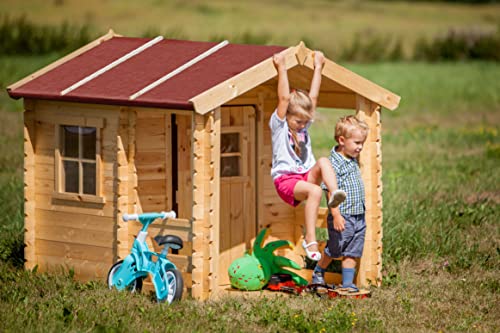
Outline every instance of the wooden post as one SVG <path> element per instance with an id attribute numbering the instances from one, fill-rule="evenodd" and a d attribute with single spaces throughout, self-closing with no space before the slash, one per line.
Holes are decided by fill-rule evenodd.
<path id="1" fill-rule="evenodd" d="M 177 171 L 178 183 L 176 197 L 178 212 L 178 217 L 191 219 L 192 215 L 192 197 L 193 193 L 192 186 L 192 146 L 192 124 L 193 120 L 191 115 L 184 115 L 176 114 L 177 136 L 177 155 L 178 173 Z"/>
<path id="2" fill-rule="evenodd" d="M 381 162 L 381 122 L 380 118 L 381 110 L 380 106 L 357 94 L 356 105 L 357 103 L 357 117 L 367 123 L 369 127 L 369 133 L 360 157 L 361 170 L 365 188 L 366 222 L 367 226 L 366 233 L 363 256 L 360 261 L 359 269 L 356 282 L 359 286 L 370 284 L 379 286 L 381 282 L 382 252 L 382 182 L 381 175 L 382 171 Z"/>
<path id="3" fill-rule="evenodd" d="M 194 114 L 193 149 L 193 242 L 192 267 L 192 297 L 199 299 L 207 299 L 218 287 L 219 227 L 219 211 L 220 179 L 219 175 L 220 163 L 220 107 L 204 115 Z"/>
<path id="4" fill-rule="evenodd" d="M 138 181 L 137 170 L 135 162 L 136 148 L 136 123 L 137 115 L 135 110 L 130 110 L 128 114 L 128 133 L 129 137 L 128 144 L 128 151 L 129 181 L 128 204 L 128 209 L 129 213 L 137 213 L 138 211 L 137 203 L 138 199 L 137 186 L 138 188 Z"/>
<path id="5" fill-rule="evenodd" d="M 31 269 L 36 266 L 35 245 L 35 149 L 35 111 L 29 107 L 29 103 L 25 103 L 24 122 L 24 218 L 25 230 L 24 239 L 25 247 L 24 252 L 26 269 Z"/>
<path id="6" fill-rule="evenodd" d="M 123 221 L 123 215 L 128 213 L 129 205 L 129 175 L 130 171 L 129 167 L 128 158 L 130 153 L 129 132 L 129 110 L 121 108 L 120 111 L 120 115 L 117 142 L 117 194 L 117 217 L 116 215 L 118 229 L 116 233 L 117 241 L 117 255 L 118 259 L 122 259 L 129 253 L 128 238 L 128 224 Z"/>

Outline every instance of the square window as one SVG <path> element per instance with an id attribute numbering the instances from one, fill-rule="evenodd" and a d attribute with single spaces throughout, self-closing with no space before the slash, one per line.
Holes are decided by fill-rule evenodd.
<path id="1" fill-rule="evenodd" d="M 88 127 L 83 127 L 82 129 L 81 127 L 82 149 L 82 157 L 86 159 L 88 159 L 95 160 L 96 156 L 96 128 Z"/>
<path id="2" fill-rule="evenodd" d="M 228 157 L 222 157 L 221 160 L 221 167 L 220 176 L 223 177 L 231 177 L 240 176 L 240 157 L 238 156 L 232 156 Z"/>
<path id="3" fill-rule="evenodd" d="M 222 134 L 221 139 L 221 153 L 231 153 L 240 152 L 240 134 L 238 133 L 225 133 L 227 134 Z"/>
<path id="4" fill-rule="evenodd" d="M 72 161 L 63 161 L 64 179 L 64 185 L 65 183 L 64 190 L 65 192 L 76 193 L 78 193 L 79 183 L 79 167 L 78 162 Z"/>
<path id="5" fill-rule="evenodd" d="M 82 163 L 83 167 L 83 193 L 86 194 L 95 195 L 96 193 L 96 164 L 94 163 Z"/>
<path id="6" fill-rule="evenodd" d="M 79 150 L 79 144 L 78 140 L 79 132 L 79 127 L 75 126 L 63 126 L 63 144 L 62 155 L 66 157 L 71 157 L 78 158 Z"/>
<path id="7" fill-rule="evenodd" d="M 60 141 L 61 153 L 60 159 L 62 166 L 62 174 L 57 176 L 63 182 L 60 187 L 63 192 L 92 195 L 97 195 L 97 161 L 98 143 L 97 128 L 93 127 L 70 126 L 62 125 L 61 128 L 61 143 Z"/>

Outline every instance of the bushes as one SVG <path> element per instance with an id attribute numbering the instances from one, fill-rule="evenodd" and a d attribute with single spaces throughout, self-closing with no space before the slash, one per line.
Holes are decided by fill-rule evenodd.
<path id="1" fill-rule="evenodd" d="M 34 55 L 45 54 L 51 52 L 61 52 L 74 50 L 88 43 L 95 38 L 88 25 L 78 26 L 70 25 L 66 22 L 58 26 L 40 26 L 26 20 L 25 16 L 12 19 L 7 16 L 3 16 L 0 26 L 0 55 Z"/>
<path id="2" fill-rule="evenodd" d="M 435 61 L 448 60 L 456 61 L 459 60 L 487 60 L 500 61 L 500 29 L 493 33 L 488 33 L 472 30 L 467 31 L 451 30 L 445 35 L 429 41 L 423 38 L 418 40 L 415 46 L 414 55 L 414 59 L 419 60 Z"/>
<path id="3" fill-rule="evenodd" d="M 403 44 L 401 39 L 390 35 L 383 35 L 375 31 L 358 32 L 354 35 L 352 43 L 342 46 L 340 51 L 333 57 L 339 61 L 362 62 L 396 61 L 407 60 L 443 61 L 484 60 L 500 61 L 500 29 L 495 32 L 487 32 L 475 30 L 450 30 L 444 35 L 431 39 L 419 38 L 410 50 L 403 50 Z M 96 38 L 97 34 L 93 33 L 89 25 L 75 26 L 64 23 L 58 26 L 43 26 L 27 21 L 25 17 L 11 18 L 4 16 L 0 24 L 0 55 L 44 54 L 51 52 L 65 52 L 76 49 Z M 212 42 L 227 39 L 234 43 L 266 45 L 274 42 L 273 35 L 267 32 L 256 33 L 249 31 L 234 35 L 215 35 L 209 38 Z M 149 27 L 140 36 L 145 37 L 154 37 L 161 34 L 167 38 L 186 39 L 191 38 L 180 28 L 167 30 L 163 33 L 154 27 Z M 328 49 L 323 45 L 316 45 L 315 41 L 305 37 L 306 44 L 311 48 Z"/>
<path id="4" fill-rule="evenodd" d="M 22 266 L 24 262 L 24 241 L 23 186 L 22 180 L 17 177 L 0 178 L 0 212 L 2 212 L 0 218 L 0 261 L 9 262 L 16 266 Z"/>

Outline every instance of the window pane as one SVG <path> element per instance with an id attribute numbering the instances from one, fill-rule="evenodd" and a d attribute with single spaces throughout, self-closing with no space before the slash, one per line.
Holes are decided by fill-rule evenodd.
<path id="1" fill-rule="evenodd" d="M 65 186 L 64 191 L 67 192 L 74 193 L 78 193 L 79 181 L 78 171 L 79 172 L 78 162 L 70 161 L 63 161 L 64 173 Z"/>
<path id="2" fill-rule="evenodd" d="M 229 133 L 227 134 L 222 134 L 221 139 L 221 153 L 229 153 L 238 152 L 240 151 L 239 144 L 239 133 Z"/>
<path id="3" fill-rule="evenodd" d="M 240 161 L 240 157 L 236 156 L 233 156 L 229 157 L 225 157 L 221 158 L 221 167 L 220 176 L 223 177 L 228 177 L 239 176 L 240 174 L 240 170 L 239 172 L 240 166 L 239 167 Z"/>
<path id="4" fill-rule="evenodd" d="M 83 169 L 83 193 L 86 194 L 96 195 L 96 164 L 94 163 L 82 163 Z"/>
<path id="5" fill-rule="evenodd" d="M 95 160 L 96 158 L 96 128 L 90 127 L 83 127 L 81 128 L 82 138 L 82 157 L 86 159 L 90 159 Z"/>
<path id="6" fill-rule="evenodd" d="M 78 158 L 78 126 L 62 126 L 63 130 L 62 137 L 63 141 L 62 142 L 63 147 L 62 156 L 69 157 L 74 157 Z"/>

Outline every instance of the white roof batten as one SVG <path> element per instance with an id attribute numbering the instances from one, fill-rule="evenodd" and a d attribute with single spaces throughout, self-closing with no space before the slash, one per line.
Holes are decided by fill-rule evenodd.
<path id="1" fill-rule="evenodd" d="M 161 41 L 164 38 L 161 36 L 159 36 L 137 48 L 133 50 L 116 60 L 102 68 L 98 70 L 81 80 L 75 83 L 69 87 L 61 91 L 60 95 L 64 95 L 74 90 L 90 81 L 122 63 L 140 53 Z"/>
<path id="2" fill-rule="evenodd" d="M 153 89 L 157 86 L 188 68 L 207 57 L 216 52 L 220 49 L 230 43 L 226 39 L 213 47 L 184 64 L 157 80 L 145 87 L 139 91 L 133 94 L 129 98 L 129 100 L 133 100 L 147 92 Z"/>

